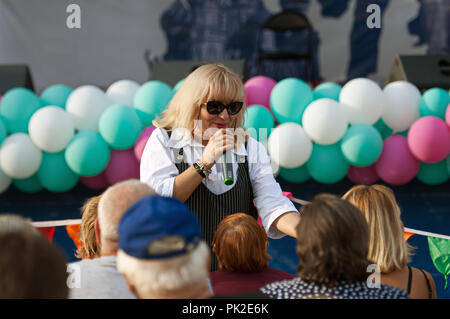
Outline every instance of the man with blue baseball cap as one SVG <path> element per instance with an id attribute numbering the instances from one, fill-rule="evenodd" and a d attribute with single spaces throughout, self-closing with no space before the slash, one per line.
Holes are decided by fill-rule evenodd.
<path id="1" fill-rule="evenodd" d="M 139 200 L 126 211 L 119 224 L 119 247 L 117 265 L 118 269 L 123 275 L 130 289 L 138 298 L 173 299 L 179 299 L 208 298 L 212 296 L 212 291 L 208 285 L 210 261 L 210 252 L 206 242 L 202 239 L 201 229 L 196 215 L 189 210 L 184 203 L 175 198 L 164 197 L 157 195 L 151 195 Z"/>

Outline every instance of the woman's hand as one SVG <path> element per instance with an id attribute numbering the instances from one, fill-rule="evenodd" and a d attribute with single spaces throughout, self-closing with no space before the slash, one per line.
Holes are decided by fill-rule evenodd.
<path id="1" fill-rule="evenodd" d="M 219 129 L 209 140 L 203 153 L 200 160 L 206 167 L 211 168 L 220 157 L 225 151 L 233 148 L 235 144 L 235 136 L 232 129 Z"/>

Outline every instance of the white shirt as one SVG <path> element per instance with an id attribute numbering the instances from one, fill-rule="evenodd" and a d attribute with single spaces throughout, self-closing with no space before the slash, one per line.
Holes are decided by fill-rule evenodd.
<path id="1" fill-rule="evenodd" d="M 268 154 L 263 144 L 250 137 L 247 144 L 248 154 L 243 143 L 238 150 L 232 149 L 235 181 L 232 185 L 224 185 L 220 159 L 212 168 L 212 171 L 208 178 L 201 181 L 212 193 L 219 195 L 233 188 L 238 177 L 238 166 L 236 154 L 248 156 L 249 174 L 253 189 L 254 203 L 268 236 L 275 239 L 284 237 L 286 235 L 270 225 L 281 215 L 290 211 L 297 211 L 295 207 L 290 200 L 282 195 L 282 190 L 274 178 Z M 140 180 L 153 188 L 160 196 L 172 197 L 175 177 L 180 174 L 175 164 L 174 149 L 183 148 L 185 162 L 191 165 L 202 155 L 205 147 L 193 138 L 188 136 L 179 139 L 172 134 L 170 138 L 165 130 L 157 128 L 152 133 L 145 147 L 140 164 Z"/>

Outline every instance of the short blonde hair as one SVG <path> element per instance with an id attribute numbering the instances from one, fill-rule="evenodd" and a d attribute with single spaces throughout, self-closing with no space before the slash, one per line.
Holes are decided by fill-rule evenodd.
<path id="1" fill-rule="evenodd" d="M 166 110 L 163 111 L 161 118 L 156 118 L 152 123 L 156 127 L 165 129 L 169 131 L 179 128 L 187 129 L 192 134 L 194 131 L 194 121 L 198 118 L 200 111 L 202 105 L 209 100 L 217 100 L 226 103 L 233 101 L 244 101 L 244 87 L 241 78 L 234 72 L 225 66 L 220 64 L 207 64 L 199 67 L 189 74 L 171 100 Z M 244 105 L 235 120 L 234 129 L 242 128 L 246 106 Z"/>
<path id="2" fill-rule="evenodd" d="M 404 238 L 404 226 L 400 216 L 401 212 L 392 190 L 385 186 L 376 184 L 371 186 L 361 185 L 354 186 L 342 197 L 357 207 L 363 214 L 369 226 L 370 234 L 369 259 L 376 263 L 380 268 L 381 272 L 388 273 L 401 269 L 409 263 L 413 247 L 407 244 Z"/>

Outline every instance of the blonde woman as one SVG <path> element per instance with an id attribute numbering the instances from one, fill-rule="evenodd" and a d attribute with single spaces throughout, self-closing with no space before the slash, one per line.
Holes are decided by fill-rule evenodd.
<path id="1" fill-rule="evenodd" d="M 256 219 L 259 215 L 270 238 L 279 238 L 287 234 L 296 238 L 295 228 L 301 217 L 293 204 L 283 196 L 279 185 L 273 177 L 270 161 L 264 146 L 249 136 L 242 126 L 245 112 L 243 83 L 238 75 L 223 65 L 207 64 L 199 67 L 187 77 L 168 105 L 161 118 L 157 118 L 153 123 L 156 128 L 149 139 L 143 153 L 140 170 L 141 181 L 148 184 L 161 196 L 176 197 L 186 203 L 190 210 L 196 213 L 201 223 L 204 238 L 210 245 L 218 224 L 227 215 L 240 212 L 252 215 Z M 226 184 L 221 167 L 221 155 L 229 149 L 226 162 L 231 163 L 234 179 L 230 185 Z M 217 261 L 213 260 L 212 270 L 217 270 Z"/>
<path id="2" fill-rule="evenodd" d="M 360 209 L 369 225 L 370 233 L 369 259 L 375 262 L 380 267 L 381 275 L 381 283 L 406 290 L 410 294 L 411 298 L 436 298 L 436 289 L 433 279 L 429 273 L 421 269 L 415 268 L 409 266 L 411 251 L 411 247 L 405 241 L 403 236 L 404 228 L 400 215 L 400 209 L 396 201 L 393 191 L 388 187 L 381 185 L 373 185 L 371 186 L 359 185 L 350 189 L 342 198 L 353 204 Z"/>

